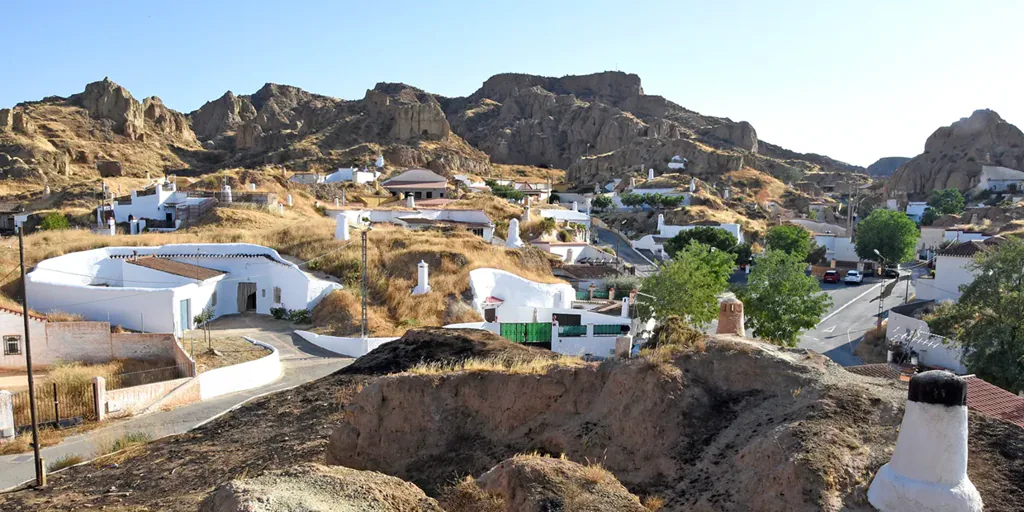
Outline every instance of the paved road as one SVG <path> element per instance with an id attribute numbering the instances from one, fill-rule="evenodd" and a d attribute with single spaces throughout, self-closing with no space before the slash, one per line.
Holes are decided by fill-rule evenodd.
<path id="1" fill-rule="evenodd" d="M 282 363 L 282 377 L 269 385 L 166 411 L 155 412 L 121 421 L 114 421 L 102 428 L 66 438 L 61 444 L 41 449 L 41 456 L 49 463 L 63 456 L 74 454 L 90 460 L 104 446 L 126 433 L 143 431 L 153 439 L 183 433 L 255 397 L 293 387 L 326 376 L 351 363 L 353 359 L 339 356 L 315 346 L 292 334 L 288 324 L 265 316 L 234 315 L 217 319 L 212 325 L 216 336 L 249 336 L 269 343 L 279 350 Z M 34 479 L 33 454 L 29 453 L 0 457 L 0 489 L 6 489 Z"/>
<path id="2" fill-rule="evenodd" d="M 822 353 L 843 366 L 863 364 L 852 352 L 867 331 L 874 328 L 877 322 L 880 279 L 870 278 L 860 285 L 822 284 L 822 288 L 833 297 L 833 308 L 815 328 L 803 333 L 798 346 Z M 908 283 L 905 279 L 896 283 L 891 279 L 886 279 L 885 284 L 882 311 L 884 315 L 890 308 L 904 303 Z M 909 288 L 909 293 L 913 296 L 914 290 L 912 283 Z"/>
<path id="3" fill-rule="evenodd" d="M 626 262 L 639 267 L 651 267 L 651 263 L 632 247 L 627 239 L 606 228 L 595 225 L 594 227 L 599 239 L 598 244 L 610 247 L 614 249 L 619 257 Z"/>

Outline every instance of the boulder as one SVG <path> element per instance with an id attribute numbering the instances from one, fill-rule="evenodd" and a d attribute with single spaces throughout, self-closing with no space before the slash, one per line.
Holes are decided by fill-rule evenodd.
<path id="1" fill-rule="evenodd" d="M 115 131 L 133 140 L 138 140 L 142 138 L 144 130 L 144 114 L 142 105 L 136 101 L 127 89 L 106 78 L 104 80 L 88 84 L 84 92 L 72 97 L 74 103 L 86 109 L 92 117 L 113 120 Z"/>
<path id="2" fill-rule="evenodd" d="M 125 175 L 123 169 L 121 162 L 109 160 L 96 161 L 96 168 L 101 177 L 117 177 Z"/>
<path id="3" fill-rule="evenodd" d="M 29 116 L 23 111 L 18 110 L 13 112 L 12 116 L 12 127 L 13 131 L 21 133 L 25 135 L 32 135 L 34 132 L 34 124 Z"/>
<path id="4" fill-rule="evenodd" d="M 630 493 L 611 473 L 597 465 L 582 465 L 566 459 L 546 457 L 533 454 L 516 456 L 505 460 L 476 479 L 464 481 L 441 497 L 442 506 L 450 510 L 488 510 L 514 512 L 545 512 L 553 510 L 600 512 L 647 512 L 638 497 Z"/>
<path id="5" fill-rule="evenodd" d="M 258 477 L 234 480 L 218 489 L 200 504 L 200 512 L 350 512 L 361 511 L 384 512 L 443 512 L 436 502 L 413 484 L 376 472 L 360 471 L 342 467 L 327 467 L 316 464 L 308 463 L 284 470 L 270 471 Z"/>
<path id="6" fill-rule="evenodd" d="M 736 123 L 728 122 L 713 127 L 708 133 L 717 138 L 730 144 L 753 153 L 757 153 L 758 149 L 758 141 L 756 132 L 751 124 L 745 121 L 741 121 Z"/>

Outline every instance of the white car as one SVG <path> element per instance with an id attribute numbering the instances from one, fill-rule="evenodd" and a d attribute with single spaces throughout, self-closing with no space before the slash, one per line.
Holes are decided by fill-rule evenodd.
<path id="1" fill-rule="evenodd" d="M 856 270 L 851 270 L 846 273 L 844 280 L 845 284 L 861 284 L 864 277 L 862 273 Z"/>

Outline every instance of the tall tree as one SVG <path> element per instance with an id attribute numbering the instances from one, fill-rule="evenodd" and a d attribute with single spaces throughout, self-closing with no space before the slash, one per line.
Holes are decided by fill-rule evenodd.
<path id="1" fill-rule="evenodd" d="M 965 206 L 965 199 L 961 192 L 955 188 L 948 188 L 934 191 L 931 198 L 928 202 L 929 207 L 939 215 L 956 214 L 963 213 Z"/>
<path id="2" fill-rule="evenodd" d="M 855 245 L 857 255 L 863 260 L 880 261 L 874 250 L 877 250 L 886 261 L 892 263 L 901 263 L 913 258 L 917 241 L 920 235 L 919 231 L 915 222 L 901 212 L 884 209 L 876 209 L 866 218 L 856 226 Z"/>
<path id="3" fill-rule="evenodd" d="M 717 227 L 709 226 L 699 226 L 692 229 L 682 231 L 665 242 L 664 247 L 667 253 L 672 257 L 678 252 L 689 245 L 692 240 L 725 252 L 735 252 L 737 241 L 736 237 L 726 230 Z"/>
<path id="4" fill-rule="evenodd" d="M 613 205 L 613 201 L 609 196 L 603 195 L 598 195 L 593 198 L 592 202 L 592 206 L 596 209 L 603 210 L 609 208 Z"/>
<path id="5" fill-rule="evenodd" d="M 1016 393 L 1024 390 L 1024 241 L 1014 237 L 1009 237 L 993 249 L 978 255 L 967 267 L 976 276 L 972 282 L 959 288 L 962 294 L 957 303 L 937 309 L 929 324 L 935 332 L 958 340 L 963 350 L 963 362 L 969 371 L 992 383 Z"/>
<path id="6" fill-rule="evenodd" d="M 806 258 L 813 249 L 814 245 L 810 232 L 800 226 L 785 225 L 772 227 L 768 232 L 766 236 L 766 247 L 770 250 L 781 250 L 787 253 L 795 255 L 802 259 Z"/>
<path id="7" fill-rule="evenodd" d="M 832 304 L 831 296 L 821 290 L 816 279 L 805 274 L 803 257 L 778 250 L 771 250 L 757 262 L 749 276 L 747 286 L 737 292 L 744 305 L 747 325 L 751 327 L 754 335 L 773 343 L 785 346 L 795 346 L 801 330 L 813 328 Z"/>
<path id="8" fill-rule="evenodd" d="M 661 267 L 659 272 L 647 278 L 642 282 L 640 299 L 637 305 L 639 317 L 648 319 L 653 317 L 665 319 L 672 315 L 677 315 L 683 318 L 690 324 L 698 327 L 704 326 L 717 317 L 718 309 L 717 296 L 727 289 L 728 279 L 735 265 L 735 256 L 730 253 L 714 249 L 709 246 L 692 241 L 690 244 L 678 251 L 673 259 Z"/>

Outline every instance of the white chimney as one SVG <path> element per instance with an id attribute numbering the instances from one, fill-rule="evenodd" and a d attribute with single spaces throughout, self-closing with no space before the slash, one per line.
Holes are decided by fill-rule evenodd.
<path id="1" fill-rule="evenodd" d="M 129 223 L 130 231 L 131 236 L 132 235 L 136 235 L 140 233 L 139 232 L 138 220 L 134 219 L 131 219 Z"/>
<path id="2" fill-rule="evenodd" d="M 232 203 L 232 190 L 229 185 L 225 184 L 222 189 L 222 202 L 228 204 Z"/>
<path id="3" fill-rule="evenodd" d="M 659 235 L 662 235 L 664 230 L 665 223 L 663 214 L 658 214 L 657 221 L 657 227 Z"/>
<path id="4" fill-rule="evenodd" d="M 590 198 L 586 198 L 585 203 L 585 209 L 586 207 L 585 213 L 589 214 L 591 213 L 592 203 L 592 199 Z"/>
<path id="5" fill-rule="evenodd" d="M 287 204 L 289 207 L 293 206 L 293 197 L 291 194 L 287 194 L 286 198 Z"/>
<path id="6" fill-rule="evenodd" d="M 572 211 L 578 211 L 578 203 L 577 201 L 573 201 L 572 206 Z"/>
<path id="7" fill-rule="evenodd" d="M 967 475 L 968 439 L 967 380 L 941 369 L 919 373 L 911 379 L 905 411 L 892 458 L 876 474 L 868 490 L 868 501 L 880 511 L 951 511 L 980 512 L 983 508 L 981 497 Z"/>
<path id="8" fill-rule="evenodd" d="M 723 192 L 723 199 L 729 199 L 730 195 L 730 190 L 727 185 Z"/>
<path id="9" fill-rule="evenodd" d="M 96 215 L 97 227 L 102 227 L 103 225 L 103 206 L 99 206 L 96 210 Z"/>
<path id="10" fill-rule="evenodd" d="M 341 197 L 342 205 L 347 205 L 346 189 L 342 188 L 341 193 Z"/>
<path id="11" fill-rule="evenodd" d="M 339 198 L 337 197 L 334 198 L 335 207 L 339 207 L 340 206 L 339 202 Z"/>
<path id="12" fill-rule="evenodd" d="M 378 156 L 374 164 L 378 169 L 383 167 L 385 165 L 385 161 L 382 155 L 383 154 L 379 155 Z"/>
<path id="13" fill-rule="evenodd" d="M 649 168 L 648 173 L 648 180 L 653 180 L 655 177 L 653 168 Z"/>
<path id="14" fill-rule="evenodd" d="M 257 188 L 256 184 L 254 183 L 250 183 L 248 186 L 251 191 L 255 191 Z"/>
<path id="15" fill-rule="evenodd" d="M 147 171 L 146 174 L 146 179 L 148 183 L 151 179 L 150 171 Z"/>
<path id="16" fill-rule="evenodd" d="M 629 297 L 627 296 L 622 299 L 621 317 L 626 318 L 630 318 L 630 310 L 629 312 L 630 306 Z"/>
<path id="17" fill-rule="evenodd" d="M 335 240 L 346 241 L 350 239 L 349 227 L 347 217 L 343 212 L 339 212 L 339 214 L 336 218 Z"/>
<path id="18" fill-rule="evenodd" d="M 520 240 L 519 229 L 519 220 L 514 218 L 509 221 L 507 240 L 505 244 L 506 248 L 517 248 L 523 245 L 522 241 Z"/>
<path id="19" fill-rule="evenodd" d="M 415 208 L 415 202 L 414 197 L 412 194 L 408 194 L 406 198 L 407 207 L 411 209 Z"/>
<path id="20" fill-rule="evenodd" d="M 316 201 L 315 202 L 315 208 L 320 208 L 321 204 L 318 200 Z"/>
<path id="21" fill-rule="evenodd" d="M 48 196 L 51 194 L 51 190 L 49 186 L 46 186 L 44 189 L 44 196 Z"/>
<path id="22" fill-rule="evenodd" d="M 111 236 L 115 236 L 116 234 L 116 225 L 115 221 L 113 217 L 112 217 L 108 219 L 108 223 L 109 235 Z"/>
<path id="23" fill-rule="evenodd" d="M 418 284 L 413 290 L 412 295 L 421 295 L 432 291 L 428 281 L 428 264 L 421 260 L 421 261 L 418 265 Z"/>
<path id="24" fill-rule="evenodd" d="M 526 223 L 532 222 L 531 221 L 530 207 L 528 203 L 524 209 L 524 213 L 523 222 Z"/>
<path id="25" fill-rule="evenodd" d="M 279 205 L 279 213 L 282 215 L 284 215 L 285 211 L 285 205 L 282 203 L 278 203 Z"/>
<path id="26" fill-rule="evenodd" d="M 630 179 L 629 188 L 632 189 L 636 187 L 636 181 L 635 176 L 631 176 Z"/>
<path id="27" fill-rule="evenodd" d="M 689 187 L 689 191 L 690 193 L 694 193 L 696 189 L 696 183 L 695 178 L 691 178 L 691 179 Z"/>

